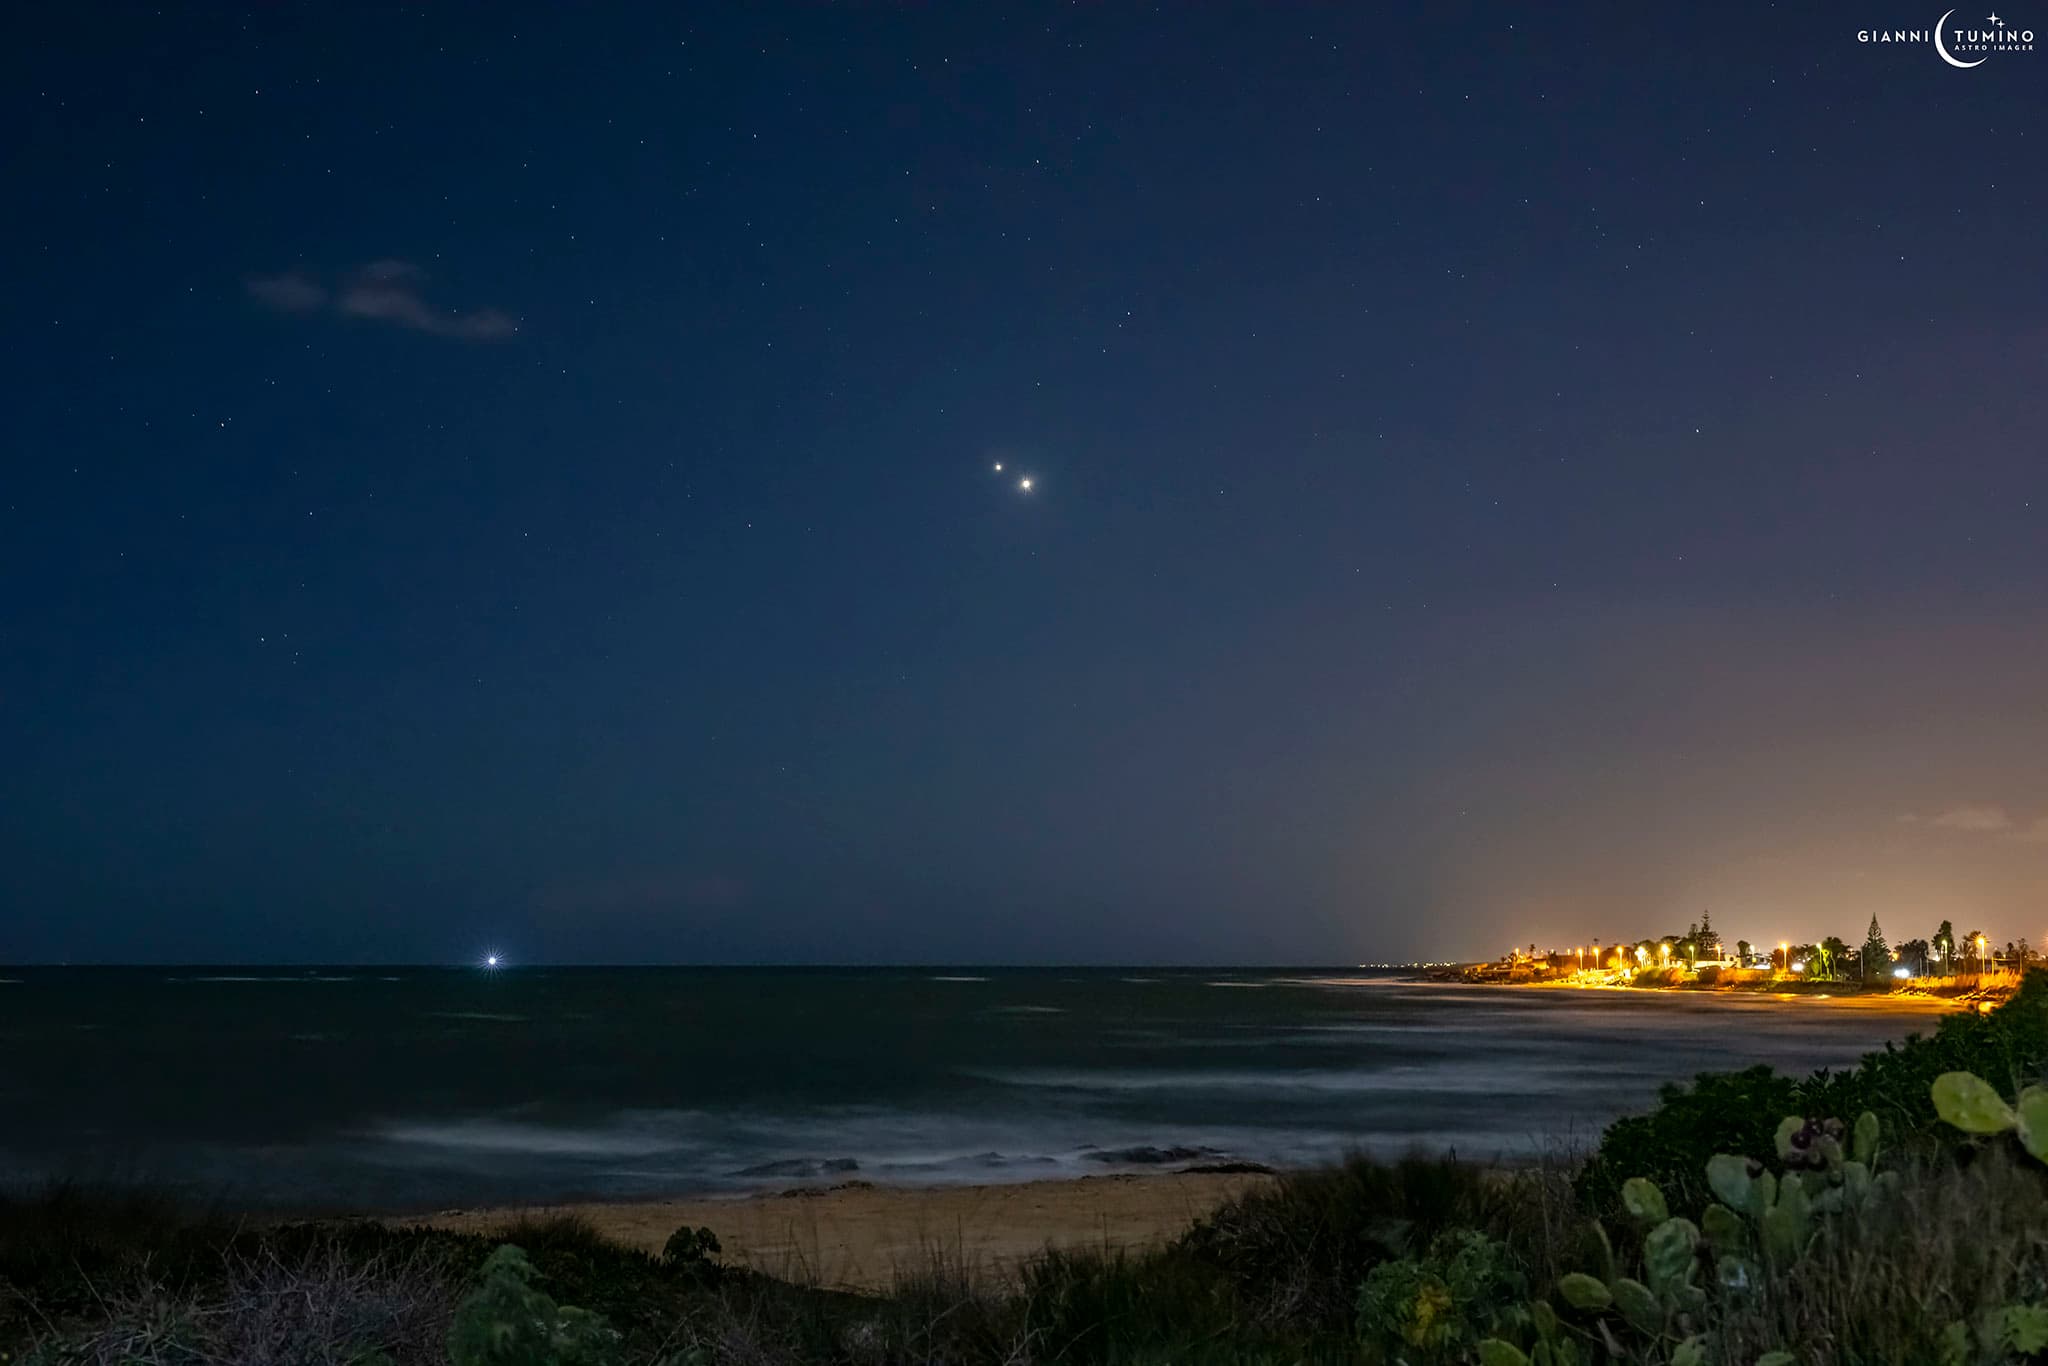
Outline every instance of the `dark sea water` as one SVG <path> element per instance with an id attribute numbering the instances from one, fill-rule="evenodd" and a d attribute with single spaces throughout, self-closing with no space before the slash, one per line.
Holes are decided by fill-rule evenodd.
<path id="1" fill-rule="evenodd" d="M 1926 1012 L 1650 993 L 1545 991 L 1416 983 L 1399 974 L 1218 970 L 160 969 L 0 969 L 0 1181 L 64 1178 L 177 1183 L 213 1199 L 377 1208 L 785 1187 L 807 1181 L 992 1182 L 1237 1158 L 1281 1165 L 1421 1145 L 1485 1158 L 1593 1142 L 1605 1121 L 1650 1102 L 1661 1081 L 1761 1061 L 1796 1070 L 1835 1065 L 1934 1022 Z"/>

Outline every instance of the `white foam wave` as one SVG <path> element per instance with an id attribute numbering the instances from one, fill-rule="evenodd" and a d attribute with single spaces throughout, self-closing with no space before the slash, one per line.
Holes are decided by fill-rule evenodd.
<path id="1" fill-rule="evenodd" d="M 461 1120 L 440 1123 L 403 1121 L 384 1124 L 374 1131 L 377 1137 L 398 1144 L 475 1152 L 561 1156 L 613 1157 L 646 1156 L 672 1148 L 675 1141 L 667 1136 L 621 1128 L 566 1128 L 498 1120 Z"/>
<path id="2" fill-rule="evenodd" d="M 175 983 L 207 983 L 211 984 L 242 983 L 290 984 L 295 983 L 328 983 L 351 982 L 359 979 L 351 975 L 285 974 L 213 974 L 186 976 L 169 975 L 162 980 Z M 382 980 L 398 980 L 393 977 Z"/>
<path id="3" fill-rule="evenodd" d="M 1406 1066 L 1379 1069 L 1145 1070 L 967 1069 L 965 1074 L 1007 1085 L 1092 1092 L 1232 1092 L 1399 1093 L 1415 1095 L 1472 1094 L 1531 1089 L 1570 1089 L 1576 1083 L 1598 1079 L 1595 1074 L 1579 1069 L 1515 1069 L 1512 1077 L 1504 1077 L 1502 1068 L 1490 1065 L 1468 1067 Z"/>

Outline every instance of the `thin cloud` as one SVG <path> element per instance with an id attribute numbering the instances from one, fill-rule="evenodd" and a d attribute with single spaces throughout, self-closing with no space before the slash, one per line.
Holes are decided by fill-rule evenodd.
<path id="1" fill-rule="evenodd" d="M 2037 817 L 2027 828 L 2013 832 L 2013 838 L 2020 842 L 2030 844 L 2048 845 L 2048 816 Z"/>
<path id="2" fill-rule="evenodd" d="M 1966 805 L 1953 808 L 1933 818 L 1932 825 L 1948 829 L 1977 832 L 2001 832 L 2010 830 L 2014 824 L 2004 807 L 1995 805 Z"/>
<path id="3" fill-rule="evenodd" d="M 502 310 L 490 307 L 460 312 L 431 305 L 422 292 L 428 277 L 423 269 L 409 262 L 387 259 L 368 263 L 345 278 L 332 292 L 301 271 L 246 280 L 247 293 L 258 302 L 276 311 L 300 314 L 330 311 L 340 316 L 383 322 L 428 334 L 470 341 L 506 340 L 519 332 L 518 320 Z"/>
<path id="4" fill-rule="evenodd" d="M 274 276 L 253 277 L 245 282 L 248 293 L 260 303 L 277 311 L 299 313 L 317 310 L 327 302 L 327 291 L 302 273 L 289 272 Z"/>

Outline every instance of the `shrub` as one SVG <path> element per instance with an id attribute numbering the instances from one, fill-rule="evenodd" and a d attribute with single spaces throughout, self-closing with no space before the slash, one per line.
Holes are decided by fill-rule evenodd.
<path id="1" fill-rule="evenodd" d="M 664 1245 L 662 1260 L 664 1267 L 702 1279 L 712 1279 L 720 1269 L 714 1259 L 721 1250 L 719 1240 L 710 1228 L 685 1226 L 676 1229 Z"/>
<path id="2" fill-rule="evenodd" d="M 1741 1156 L 1718 1154 L 1703 1175 L 1719 1200 L 1707 1205 L 1700 1225 L 1671 1213 L 1662 1190 L 1638 1177 L 1622 1183 L 1621 1201 L 1639 1236 L 1632 1250 L 1618 1251 L 1602 1236 L 1596 1261 L 1555 1281 L 1554 1296 L 1531 1300 L 1519 1322 L 1503 1313 L 1501 1335 L 1475 1348 L 1482 1366 L 1599 1362 L 1691 1366 L 1895 1363 L 1899 1366 L 2013 1366 L 2048 1347 L 2048 1208 L 2041 1175 L 2003 1148 L 1970 1165 L 1915 1162 L 1872 1175 L 1881 1124 L 1868 1113 L 1849 1132 L 1792 1117 L 1780 1122 L 1781 1151 L 1794 1169 L 1781 1178 Z"/>
<path id="3" fill-rule="evenodd" d="M 1221 1272 L 1252 1315 L 1268 1323 L 1295 1320 L 1339 1327 L 1352 1315 L 1360 1282 L 1379 1261 L 1424 1251 L 1437 1236 L 1455 1228 L 1481 1225 L 1500 1196 L 1488 1186 L 1493 1174 L 1452 1158 L 1412 1155 L 1389 1164 L 1354 1155 L 1336 1167 L 1289 1174 L 1270 1187 L 1251 1191 L 1199 1222 L 1181 1242 L 1182 1249 Z"/>
<path id="4" fill-rule="evenodd" d="M 1421 1258 L 1405 1257 L 1381 1263 L 1368 1274 L 1357 1296 L 1359 1335 L 1370 1359 L 1418 1364 L 1468 1360 L 1481 1340 L 1499 1331 L 1503 1317 L 1515 1313 L 1526 1290 L 1526 1280 L 1513 1253 L 1501 1243 L 1473 1230 L 1459 1230 L 1440 1235 Z"/>
<path id="5" fill-rule="evenodd" d="M 616 1359 L 618 1335 L 599 1317 L 577 1307 L 559 1305 L 533 1284 L 538 1274 L 520 1247 L 505 1243 L 486 1260 L 477 1288 L 458 1308 L 448 1334 L 448 1353 L 453 1366 L 607 1366 Z"/>
<path id="6" fill-rule="evenodd" d="M 1674 1084 L 1662 1089 L 1658 1105 L 1647 1114 L 1622 1118 L 1611 1125 L 1576 1183 L 1581 1197 L 1596 1213 L 1614 1210 L 1623 1178 L 1642 1175 L 1662 1185 L 1675 1211 L 1697 1213 L 1708 1196 L 1702 1176 L 1708 1158 L 1719 1152 L 1761 1159 L 1773 1157 L 1774 1126 L 1782 1115 L 1837 1116 L 1874 1112 L 1882 1121 L 1888 1142 L 1920 1157 L 1933 1157 L 1948 1139 L 1930 1102 L 1930 1086 L 1944 1072 L 1967 1071 L 1996 1080 L 2011 1093 L 2040 1078 L 2048 1062 L 2048 972 L 2035 970 L 2007 1002 L 1989 1013 L 1959 1012 L 1942 1018 L 1931 1038 L 1918 1035 L 1866 1055 L 1857 1066 L 1839 1073 L 1818 1072 L 1803 1081 L 1784 1077 L 1765 1067 L 1698 1076 L 1690 1087 Z"/>
<path id="7" fill-rule="evenodd" d="M 1024 1268 L 1023 1300 L 1027 1320 L 1025 1336 L 1040 1345 L 1033 1358 L 1074 1362 L 1124 1362 L 1158 1353 L 1176 1360 L 1195 1360 L 1203 1345 L 1229 1341 L 1240 1349 L 1272 1328 L 1240 1313 L 1234 1288 L 1218 1269 L 1174 1249 L 1150 1254 L 1098 1253 L 1050 1250 Z"/>
<path id="8" fill-rule="evenodd" d="M 1797 1084 L 1763 1065 L 1736 1072 L 1700 1075 L 1691 1087 L 1675 1083 L 1662 1087 L 1658 1104 L 1646 1114 L 1621 1118 L 1608 1127 L 1597 1151 L 1582 1170 L 1576 1183 L 1581 1196 L 1597 1213 L 1615 1210 L 1625 1178 L 1642 1177 L 1659 1184 L 1676 1209 L 1697 1210 L 1708 1196 L 1703 1175 L 1708 1160 L 1718 1152 L 1757 1156 L 1770 1152 L 1778 1118 L 1798 1108 Z"/>

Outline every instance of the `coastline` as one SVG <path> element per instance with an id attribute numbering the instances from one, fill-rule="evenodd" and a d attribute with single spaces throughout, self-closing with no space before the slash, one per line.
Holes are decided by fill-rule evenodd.
<path id="1" fill-rule="evenodd" d="M 1867 1008 L 1924 1008 L 1931 1012 L 1986 1011 L 2010 998 L 2017 982 L 1945 985 L 1937 988 L 1909 987 L 1867 988 L 1855 982 L 1789 980 L 1760 974 L 1739 976 L 1732 980 L 1705 983 L 1655 971 L 1628 978 L 1605 972 L 1503 973 L 1496 964 L 1477 964 L 1443 971 L 1428 979 L 1439 983 L 1524 989 L 1571 990 L 1718 999 L 1767 999 L 1778 1002 L 1808 1002 Z"/>
<path id="2" fill-rule="evenodd" d="M 868 1292 L 888 1291 L 900 1276 L 941 1267 L 1001 1277 L 1045 1249 L 1139 1250 L 1168 1242 L 1226 1201 L 1277 1181 L 1275 1174 L 1185 1172 L 1099 1175 L 1008 1184 L 919 1187 L 856 1182 L 739 1196 L 452 1209 L 378 1220 L 391 1227 L 425 1227 L 463 1233 L 498 1233 L 524 1222 L 572 1215 L 612 1242 L 657 1255 L 678 1227 L 709 1227 L 720 1239 L 720 1260 L 798 1284 Z"/>
<path id="3" fill-rule="evenodd" d="M 1709 999 L 1764 999 L 1783 1003 L 1802 1002 L 1841 1007 L 1887 1008 L 1919 1008 L 1938 1013 L 1978 1008 L 1979 1003 L 2003 1001 L 2004 993 L 1988 992 L 1980 996 L 1941 996 L 1930 993 L 1898 990 L 1860 991 L 1783 990 L 1780 984 L 1739 985 L 1653 985 L 1557 979 L 1540 981 L 1479 983 L 1486 985 L 1542 989 L 1673 995 Z"/>

